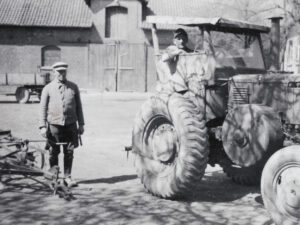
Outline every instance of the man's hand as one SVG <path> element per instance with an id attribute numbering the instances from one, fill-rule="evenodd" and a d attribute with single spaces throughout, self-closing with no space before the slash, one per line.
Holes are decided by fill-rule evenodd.
<path id="1" fill-rule="evenodd" d="M 47 129 L 45 127 L 41 127 L 43 128 L 40 128 L 40 133 L 42 137 L 47 138 Z"/>
<path id="2" fill-rule="evenodd" d="M 83 125 L 79 125 L 78 130 L 78 132 L 81 136 L 84 132 L 84 126 Z"/>
<path id="3" fill-rule="evenodd" d="M 164 51 L 166 52 L 162 54 L 162 58 L 161 58 L 163 62 L 165 62 L 169 60 L 172 60 L 182 52 L 178 47 L 174 46 L 170 46 Z"/>

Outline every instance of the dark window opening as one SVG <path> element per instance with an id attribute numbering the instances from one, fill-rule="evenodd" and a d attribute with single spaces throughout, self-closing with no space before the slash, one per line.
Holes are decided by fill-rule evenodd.
<path id="1" fill-rule="evenodd" d="M 61 51 L 59 47 L 55 46 L 46 46 L 42 48 L 42 61 L 41 65 L 44 66 L 50 66 L 54 64 L 56 62 L 61 61 Z"/>
<path id="2" fill-rule="evenodd" d="M 127 8 L 122 7 L 118 6 L 113 6 L 115 7 L 110 7 L 106 8 L 106 12 L 105 29 L 105 38 L 120 39 L 127 39 L 127 30 L 129 29 L 125 29 L 128 27 L 127 18 L 128 11 Z"/>

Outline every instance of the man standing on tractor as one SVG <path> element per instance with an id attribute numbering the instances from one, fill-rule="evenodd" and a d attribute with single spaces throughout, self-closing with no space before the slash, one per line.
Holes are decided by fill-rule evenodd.
<path id="1" fill-rule="evenodd" d="M 40 107 L 40 123 L 39 127 L 42 136 L 48 139 L 49 145 L 51 146 L 50 151 L 50 156 L 49 160 L 51 169 L 54 165 L 58 165 L 58 156 L 60 152 L 60 145 L 56 143 L 67 143 L 63 145 L 64 159 L 64 171 L 65 181 L 69 187 L 75 186 L 78 184 L 73 180 L 71 178 L 71 174 L 73 159 L 73 152 L 76 147 L 78 147 L 78 136 L 84 133 L 84 120 L 79 89 L 76 84 L 67 80 L 67 72 L 68 64 L 61 62 L 57 62 L 52 67 L 55 78 L 52 82 L 45 86 L 42 92 Z"/>

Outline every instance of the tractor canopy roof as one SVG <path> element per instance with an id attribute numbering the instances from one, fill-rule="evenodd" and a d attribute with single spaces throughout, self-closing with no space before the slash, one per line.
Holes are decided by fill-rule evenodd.
<path id="1" fill-rule="evenodd" d="M 270 31 L 270 27 L 255 24 L 243 21 L 230 19 L 227 19 L 219 17 L 210 18 L 198 17 L 183 17 L 163 16 L 147 16 L 146 20 L 148 23 L 155 24 L 181 25 L 186 26 L 208 27 L 211 30 L 229 31 L 236 32 L 256 32 L 267 33 Z"/>

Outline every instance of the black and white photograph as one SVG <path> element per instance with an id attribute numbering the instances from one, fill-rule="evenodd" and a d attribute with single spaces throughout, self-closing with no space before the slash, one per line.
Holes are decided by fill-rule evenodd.
<path id="1" fill-rule="evenodd" d="M 300 0 L 37 0 L 0 0 L 0 225 L 300 225 Z"/>

